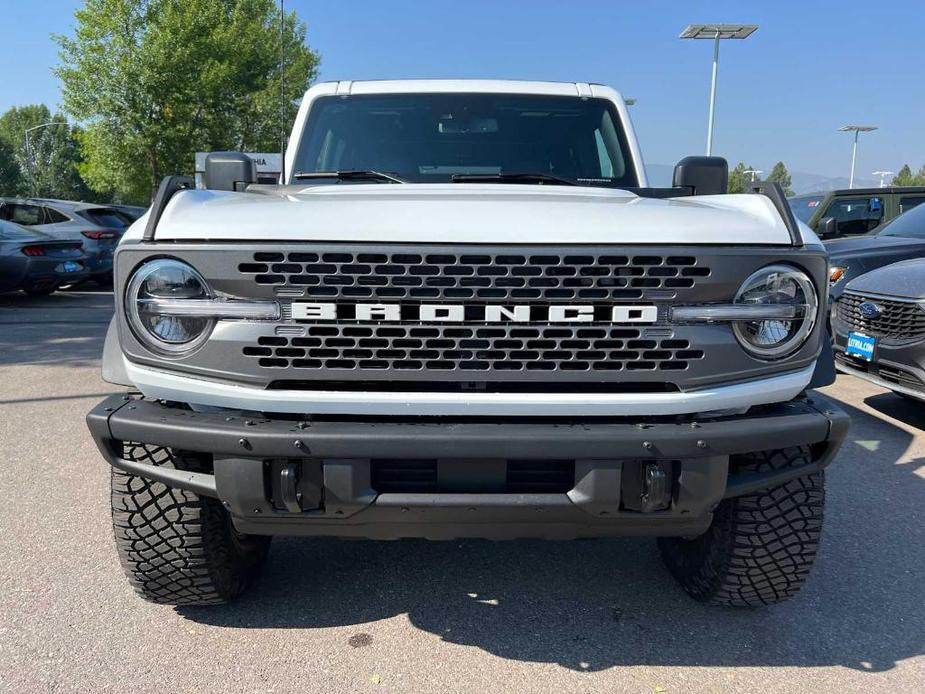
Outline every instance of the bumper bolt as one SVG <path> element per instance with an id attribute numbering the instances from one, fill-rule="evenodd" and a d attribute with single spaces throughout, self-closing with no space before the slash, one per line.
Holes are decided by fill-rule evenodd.
<path id="1" fill-rule="evenodd" d="M 647 450 L 652 450 L 654 446 L 653 446 L 652 442 L 648 441 L 644 441 L 642 445 Z"/>
<path id="2" fill-rule="evenodd" d="M 241 438 L 238 442 L 239 446 L 243 448 L 248 449 L 250 448 L 250 442 L 245 438 Z"/>
<path id="3" fill-rule="evenodd" d="M 302 449 L 304 447 L 304 443 L 302 441 L 298 440 L 294 440 L 293 442 L 293 446 L 298 449 Z"/>
<path id="4" fill-rule="evenodd" d="M 698 448 L 699 448 L 703 449 L 707 447 L 707 443 L 703 440 L 698 440 L 696 444 Z"/>

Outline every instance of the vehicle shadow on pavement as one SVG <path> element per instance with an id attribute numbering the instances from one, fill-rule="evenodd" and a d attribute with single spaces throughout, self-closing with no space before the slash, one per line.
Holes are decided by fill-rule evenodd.
<path id="1" fill-rule="evenodd" d="M 276 539 L 266 571 L 255 590 L 235 604 L 216 608 L 176 608 L 183 616 L 202 623 L 229 628 L 310 628 L 356 626 L 344 639 L 344 649 L 376 646 L 378 620 L 406 614 L 412 624 L 450 643 L 473 646 L 504 658 L 557 664 L 579 671 L 596 671 L 620 665 L 793 666 L 839 665 L 871 673 L 890 669 L 899 661 L 925 653 L 925 602 L 921 598 L 925 527 L 918 512 L 925 497 L 925 480 L 915 473 L 925 462 L 922 458 L 898 464 L 913 437 L 895 425 L 843 404 L 853 419 L 853 429 L 839 460 L 829 469 L 829 502 L 822 551 L 807 588 L 791 602 L 767 609 L 741 610 L 708 607 L 690 600 L 663 569 L 653 541 L 646 539 L 560 542 L 406 541 L 383 543 L 360 541 Z"/>
<path id="2" fill-rule="evenodd" d="M 58 292 L 47 297 L 30 297 L 23 294 L 0 295 L 0 366 L 20 364 L 51 364 L 74 367 L 98 365 L 102 354 L 106 331 L 113 313 L 112 292 L 77 293 Z"/>
<path id="3" fill-rule="evenodd" d="M 917 428 L 925 431 L 925 403 L 903 397 L 891 392 L 887 392 L 868 397 L 864 400 L 865 404 L 885 415 Z"/>

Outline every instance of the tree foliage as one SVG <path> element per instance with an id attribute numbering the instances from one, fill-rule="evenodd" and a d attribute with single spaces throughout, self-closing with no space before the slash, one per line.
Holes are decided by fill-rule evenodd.
<path id="1" fill-rule="evenodd" d="M 85 199 L 91 194 L 78 172 L 80 160 L 77 140 L 80 132 L 70 126 L 63 115 L 54 113 L 43 103 L 10 108 L 0 116 L 0 189 L 3 195 L 28 195 L 69 199 Z"/>
<path id="2" fill-rule="evenodd" d="M 922 166 L 917 173 L 913 173 L 909 165 L 905 164 L 893 178 L 891 184 L 895 186 L 925 186 L 925 166 Z"/>
<path id="3" fill-rule="evenodd" d="M 64 108 L 85 126 L 79 141 L 85 161 L 80 171 L 95 190 L 112 189 L 124 199 L 148 200 L 164 174 L 193 172 L 195 151 L 224 150 L 278 151 L 282 129 L 279 107 L 279 13 L 274 0 L 88 0 L 76 11 L 73 35 L 54 37 L 60 46 L 58 74 L 62 82 Z M 285 54 L 285 130 L 295 117 L 296 103 L 317 74 L 319 56 L 305 45 L 306 26 L 292 12 L 284 16 L 283 42 Z"/>
<path id="4" fill-rule="evenodd" d="M 747 172 L 756 170 L 754 166 L 744 164 L 740 162 L 729 172 L 728 187 L 728 193 L 743 193 L 748 192 L 750 183 L 754 180 L 756 181 L 761 180 L 760 175 Z"/>
<path id="5" fill-rule="evenodd" d="M 0 138 L 0 196 L 10 196 L 17 195 L 20 187 L 20 170 L 15 158 L 15 154 L 13 148 L 5 141 Z"/>
<path id="6" fill-rule="evenodd" d="M 767 179 L 768 181 L 777 182 L 781 187 L 785 196 L 790 197 L 795 194 L 791 187 L 792 180 L 788 170 L 783 162 L 779 161 L 774 166 Z"/>

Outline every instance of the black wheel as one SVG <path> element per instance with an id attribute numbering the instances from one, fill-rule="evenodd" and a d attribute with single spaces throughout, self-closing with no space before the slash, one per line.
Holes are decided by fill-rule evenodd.
<path id="1" fill-rule="evenodd" d="M 230 516 L 218 500 L 170 487 L 113 469 L 111 478 L 113 527 L 117 549 L 124 570 L 132 586 L 139 595 L 152 602 L 179 605 L 212 605 L 229 601 L 243 592 L 258 574 L 266 558 L 270 537 L 242 535 L 234 529 Z M 195 471 L 205 471 L 207 461 L 189 454 L 181 455 L 167 448 L 125 443 L 125 458 Z"/>
<path id="2" fill-rule="evenodd" d="M 696 538 L 658 538 L 658 544 L 662 558 L 671 573 L 691 596 L 700 601 L 716 605 L 758 607 L 782 602 L 796 594 L 806 580 L 817 553 L 822 526 L 825 495 L 823 471 L 792 480 L 781 485 L 752 494 L 725 500 L 714 511 L 713 521 L 707 532 Z M 730 468 L 738 473 L 773 470 L 808 464 L 810 457 L 809 449 L 804 446 L 737 456 L 730 458 Z"/>
<path id="3" fill-rule="evenodd" d="M 50 285 L 39 285 L 23 287 L 22 289 L 28 296 L 39 297 L 48 296 L 54 293 L 58 289 L 57 285 L 52 284 Z"/>

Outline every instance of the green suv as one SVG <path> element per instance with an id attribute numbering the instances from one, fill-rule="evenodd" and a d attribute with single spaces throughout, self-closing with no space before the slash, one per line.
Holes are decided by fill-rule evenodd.
<path id="1" fill-rule="evenodd" d="M 821 239 L 828 239 L 851 235 L 865 234 L 882 224 L 925 201 L 925 187 L 893 187 L 845 189 L 800 195 L 789 199 L 790 206 L 795 216 L 814 230 Z"/>

